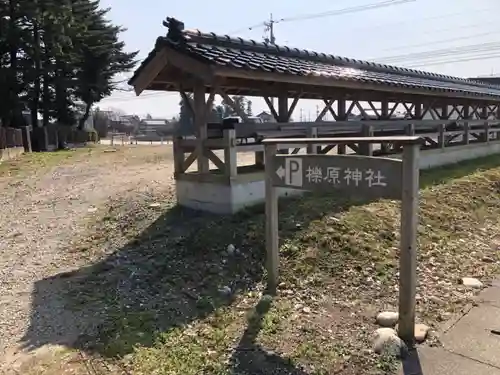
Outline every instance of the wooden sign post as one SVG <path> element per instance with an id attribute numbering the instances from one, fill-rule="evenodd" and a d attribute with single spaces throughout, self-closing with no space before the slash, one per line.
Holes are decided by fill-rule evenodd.
<path id="1" fill-rule="evenodd" d="M 265 148 L 266 194 L 266 233 L 268 288 L 271 292 L 276 292 L 278 282 L 279 264 L 278 203 L 277 187 L 283 187 L 311 191 L 337 191 L 349 194 L 354 193 L 370 199 L 384 198 L 401 200 L 401 238 L 399 292 L 399 313 L 398 334 L 408 345 L 413 346 L 414 342 L 416 280 L 416 266 L 419 174 L 418 157 L 422 139 L 414 136 L 392 137 L 316 138 L 292 139 L 268 139 L 263 141 Z M 378 157 L 352 155 L 277 155 L 278 144 L 313 145 L 350 144 L 354 143 L 369 144 L 387 142 L 397 142 L 403 146 L 403 160 Z"/>

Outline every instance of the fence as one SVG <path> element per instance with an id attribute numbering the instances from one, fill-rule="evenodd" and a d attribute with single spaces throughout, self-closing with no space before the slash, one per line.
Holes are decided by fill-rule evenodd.
<path id="1" fill-rule="evenodd" d="M 50 125 L 43 129 L 47 129 L 43 132 L 46 133 L 41 136 L 44 138 L 46 137 L 46 149 L 50 149 L 57 148 L 61 141 L 66 143 L 73 144 L 83 144 L 89 142 L 94 142 L 94 143 L 98 141 L 98 137 L 96 132 L 84 130 L 80 130 L 75 128 L 62 125 Z"/>
<path id="2" fill-rule="evenodd" d="M 169 136 L 161 137 L 163 136 L 153 137 L 135 136 L 131 136 L 124 134 L 118 134 L 108 134 L 108 139 L 100 141 L 101 144 L 104 141 L 112 145 L 123 145 L 127 144 L 132 145 L 153 145 L 153 144 L 157 145 L 172 144 L 173 142 L 173 137 Z"/>
<path id="3" fill-rule="evenodd" d="M 16 157 L 22 154 L 25 150 L 25 146 L 23 140 L 23 129 L 11 128 L 0 127 L 0 161 L 8 160 Z"/>

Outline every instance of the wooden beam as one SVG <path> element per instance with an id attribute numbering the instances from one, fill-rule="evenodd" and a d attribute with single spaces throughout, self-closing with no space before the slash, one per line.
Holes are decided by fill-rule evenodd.
<path id="1" fill-rule="evenodd" d="M 291 105 L 288 111 L 287 117 L 287 121 L 289 121 L 292 116 L 297 104 L 299 100 L 301 95 L 299 94 L 300 95 L 295 96 Z"/>
<path id="2" fill-rule="evenodd" d="M 307 75 L 300 76 L 288 74 L 239 69 L 235 69 L 223 67 L 217 67 L 214 71 L 215 75 L 221 77 L 226 77 L 273 82 L 279 82 L 287 84 L 293 84 L 309 86 L 332 87 L 381 92 L 394 93 L 432 97 L 463 98 L 472 99 L 470 95 L 457 92 L 450 93 L 421 89 L 411 89 L 403 87 L 397 87 L 351 81 L 346 81 L 329 79 L 323 76 Z M 490 96 L 485 95 L 484 97 L 473 98 L 478 101 L 493 100 Z"/>
<path id="3" fill-rule="evenodd" d="M 207 157 L 219 170 L 224 171 L 225 169 L 225 165 L 223 161 L 212 151 L 208 149 L 205 149 L 204 152 Z"/>
<path id="4" fill-rule="evenodd" d="M 266 103 L 267 104 L 270 111 L 276 121 L 278 121 L 279 116 L 278 115 L 269 97 L 265 96 L 263 96 L 264 99 Z"/>
<path id="5" fill-rule="evenodd" d="M 319 122 L 323 120 L 324 117 L 328 111 L 329 107 L 333 104 L 334 100 L 332 99 L 328 100 L 324 100 L 325 104 L 325 106 L 322 110 L 318 115 L 315 121 L 315 122 Z"/>
<path id="6" fill-rule="evenodd" d="M 331 102 L 326 101 L 328 100 L 323 99 L 323 101 L 325 104 L 327 108 L 327 109 L 335 120 L 338 120 L 338 116 L 337 115 L 333 109 L 332 106 L 335 101 L 336 100 L 332 100 Z"/>
<path id="7" fill-rule="evenodd" d="M 212 82 L 215 77 L 213 70 L 211 66 L 178 52 L 170 47 L 165 46 L 163 49 L 167 57 L 168 63 L 184 71 L 189 73 L 205 82 Z"/>
<path id="8" fill-rule="evenodd" d="M 154 80 L 167 64 L 168 63 L 166 50 L 161 51 L 156 53 L 152 60 L 143 68 L 139 74 L 132 83 L 135 92 L 137 96 L 141 94 Z"/>
<path id="9" fill-rule="evenodd" d="M 188 96 L 181 86 L 181 88 L 179 90 L 181 97 L 184 101 L 188 110 L 188 111 L 192 117 L 193 121 L 195 116 L 194 113 L 194 107 L 193 100 L 190 98 Z"/>
<path id="10" fill-rule="evenodd" d="M 197 159 L 198 155 L 198 150 L 194 150 L 184 161 L 182 167 L 182 171 L 181 173 L 185 172 L 194 162 Z"/>
<path id="11" fill-rule="evenodd" d="M 194 105 L 194 110 L 195 116 L 194 121 L 196 132 L 197 137 L 198 163 L 198 173 L 209 173 L 209 160 L 206 155 L 204 151 L 205 147 L 205 142 L 208 137 L 208 132 L 206 120 L 206 110 L 205 93 L 205 89 L 204 85 L 200 82 L 195 86 L 193 95 Z"/>
<path id="12" fill-rule="evenodd" d="M 224 100 L 227 104 L 231 106 L 233 110 L 237 113 L 239 117 L 241 117 L 243 121 L 247 121 L 248 119 L 246 114 L 239 108 L 228 94 L 223 90 L 219 88 L 218 87 L 217 92 Z"/>
<path id="13" fill-rule="evenodd" d="M 215 88 L 211 88 L 209 96 L 206 102 L 205 109 L 205 114 L 204 116 L 207 121 L 209 117 L 212 109 L 216 91 Z"/>

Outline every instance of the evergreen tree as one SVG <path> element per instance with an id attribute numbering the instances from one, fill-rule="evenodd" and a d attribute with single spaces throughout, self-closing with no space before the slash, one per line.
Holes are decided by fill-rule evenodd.
<path id="1" fill-rule="evenodd" d="M 124 43 L 118 39 L 124 29 L 114 25 L 105 18 L 110 9 L 101 9 L 98 0 L 0 0 L 0 118 L 3 124 L 9 126 L 22 126 L 22 110 L 30 109 L 32 122 L 36 125 L 39 112 L 43 117 L 43 124 L 47 125 L 51 119 L 63 124 L 74 124 L 79 101 L 84 103 L 84 113 L 78 125 L 82 127 L 89 115 L 92 105 L 111 93 L 115 87 L 116 76 L 133 68 L 136 63 L 135 58 L 138 52 L 126 53 Z"/>
<path id="2" fill-rule="evenodd" d="M 181 95 L 181 100 L 179 104 L 180 105 L 179 122 L 178 120 L 180 134 L 183 134 L 187 132 L 190 132 L 190 130 L 194 129 L 193 119 L 188 107 L 183 97 Z M 187 98 L 192 99 L 192 94 L 188 93 L 186 93 Z"/>

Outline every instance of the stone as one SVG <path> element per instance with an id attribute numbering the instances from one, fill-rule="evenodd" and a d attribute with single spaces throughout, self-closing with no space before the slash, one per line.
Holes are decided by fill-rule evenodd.
<path id="1" fill-rule="evenodd" d="M 229 286 L 225 286 L 221 288 L 220 287 L 219 291 L 222 295 L 227 296 L 231 295 L 232 293 L 232 291 L 230 287 Z"/>
<path id="2" fill-rule="evenodd" d="M 414 329 L 415 333 L 415 340 L 419 343 L 420 343 L 424 342 L 427 337 L 428 333 L 430 329 L 427 325 L 423 324 L 416 324 Z"/>
<path id="3" fill-rule="evenodd" d="M 383 327 L 393 327 L 397 324 L 399 316 L 400 315 L 396 312 L 388 311 L 383 311 L 385 312 L 381 312 L 377 315 L 376 320 L 377 324 Z"/>
<path id="4" fill-rule="evenodd" d="M 401 357 L 406 350 L 406 346 L 404 342 L 399 338 L 395 330 L 391 328 L 380 328 L 375 331 L 373 338 L 373 344 L 372 348 L 375 353 L 397 357 Z"/>
<path id="5" fill-rule="evenodd" d="M 441 305 L 445 304 L 445 301 L 442 299 L 436 296 L 432 295 L 429 297 L 429 301 L 433 302 L 434 304 Z"/>
<path id="6" fill-rule="evenodd" d="M 311 308 L 310 308 L 306 306 L 306 307 L 303 308 L 302 311 L 307 314 L 311 313 Z"/>
<path id="7" fill-rule="evenodd" d="M 159 203 L 152 203 L 148 206 L 151 208 L 158 208 L 162 205 Z"/>
<path id="8" fill-rule="evenodd" d="M 227 247 L 226 251 L 228 255 L 232 255 L 235 253 L 235 249 L 236 250 L 234 245 L 233 244 L 229 244 Z"/>
<path id="9" fill-rule="evenodd" d="M 461 279 L 463 285 L 467 287 L 475 289 L 479 289 L 483 287 L 483 283 L 477 279 L 475 278 L 465 277 Z"/>
<path id="10" fill-rule="evenodd" d="M 492 258 L 487 256 L 484 256 L 482 259 L 483 262 L 488 263 L 493 263 L 496 261 Z"/>
<path id="11" fill-rule="evenodd" d="M 96 207 L 92 207 L 88 209 L 89 214 L 90 213 L 94 213 L 97 212 L 97 208 Z"/>

